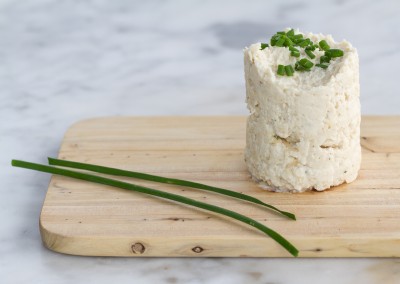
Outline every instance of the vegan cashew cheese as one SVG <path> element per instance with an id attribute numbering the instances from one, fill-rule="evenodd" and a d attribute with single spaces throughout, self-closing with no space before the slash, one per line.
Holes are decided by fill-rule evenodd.
<path id="1" fill-rule="evenodd" d="M 247 121 L 245 160 L 249 171 L 254 179 L 269 190 L 283 192 L 301 192 L 314 189 L 320 191 L 345 182 L 349 183 L 356 179 L 360 166 L 361 158 L 360 135 L 359 67 L 357 50 L 347 41 L 337 42 L 329 35 L 313 34 L 303 35 L 316 43 L 325 40 L 331 48 L 343 50 L 343 56 L 332 59 L 326 69 L 315 66 L 307 71 L 296 71 L 290 76 L 277 75 L 278 64 L 294 66 L 299 59 L 307 58 L 316 64 L 325 51 L 317 48 L 312 52 L 316 57 L 312 60 L 305 54 L 304 49 L 300 48 L 300 57 L 293 57 L 287 47 L 269 46 L 261 50 L 260 43 L 254 44 L 244 50 L 244 61 L 246 88 L 246 101 L 250 114 Z"/>

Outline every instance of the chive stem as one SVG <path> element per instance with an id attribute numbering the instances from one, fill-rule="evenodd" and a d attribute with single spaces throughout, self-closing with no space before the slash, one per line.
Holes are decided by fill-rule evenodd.
<path id="1" fill-rule="evenodd" d="M 330 49 L 326 51 L 325 50 L 325 54 L 332 58 L 338 57 L 342 57 L 344 54 L 343 50 L 337 49 Z"/>
<path id="2" fill-rule="evenodd" d="M 90 171 L 100 173 L 117 176 L 121 176 L 128 177 L 160 183 L 170 184 L 200 189 L 217 193 L 239 199 L 264 206 L 277 212 L 293 220 L 297 220 L 294 214 L 281 210 L 258 199 L 251 196 L 234 191 L 229 190 L 189 181 L 178 179 L 170 178 L 138 172 L 124 170 L 108 167 L 90 164 L 71 161 L 52 158 L 48 158 L 49 165 L 59 166 Z"/>
<path id="3" fill-rule="evenodd" d="M 284 45 L 285 41 L 285 37 L 283 36 L 279 38 L 279 41 L 278 39 L 275 45 L 279 47 L 282 47 Z"/>
<path id="4" fill-rule="evenodd" d="M 294 29 L 290 29 L 286 34 L 289 38 L 290 37 L 294 36 L 295 32 Z"/>
<path id="5" fill-rule="evenodd" d="M 316 57 L 311 50 L 309 50 L 305 49 L 305 52 L 308 56 L 309 57 L 312 59 L 314 59 Z"/>
<path id="6" fill-rule="evenodd" d="M 300 52 L 298 51 L 291 51 L 291 56 L 296 57 L 300 57 Z"/>
<path id="7" fill-rule="evenodd" d="M 330 49 L 330 47 L 326 41 L 325 40 L 321 40 L 319 43 L 319 47 L 323 50 L 326 51 Z"/>
<path id="8" fill-rule="evenodd" d="M 266 48 L 270 46 L 266 43 L 261 43 L 261 45 L 260 50 L 264 50 Z"/>
<path id="9" fill-rule="evenodd" d="M 320 63 L 329 63 L 331 59 L 329 56 L 324 55 L 320 57 Z"/>
<path id="10" fill-rule="evenodd" d="M 327 67 L 329 66 L 325 63 L 321 63 L 319 64 L 315 64 L 315 66 L 325 69 L 329 68 Z"/>
<path id="11" fill-rule="evenodd" d="M 315 51 L 314 50 L 316 49 L 314 45 L 310 45 L 306 47 L 305 50 Z"/>
<path id="12" fill-rule="evenodd" d="M 285 70 L 284 65 L 278 65 L 277 74 L 281 76 L 284 76 L 285 74 Z"/>
<path id="13" fill-rule="evenodd" d="M 291 65 L 287 65 L 283 68 L 285 68 L 285 72 L 287 76 L 293 76 L 294 70 L 292 66 Z"/>
<path id="14" fill-rule="evenodd" d="M 303 38 L 303 35 L 302 34 L 298 34 L 293 36 L 292 35 L 292 39 L 298 40 Z"/>
<path id="15" fill-rule="evenodd" d="M 303 48 L 307 46 L 308 44 L 309 46 L 309 42 L 308 39 L 303 39 L 303 40 L 298 42 L 298 45 Z"/>
<path id="16" fill-rule="evenodd" d="M 251 226 L 261 231 L 272 238 L 288 251 L 288 252 L 294 256 L 298 256 L 298 251 L 291 243 L 278 233 L 253 219 L 233 211 L 227 209 L 202 202 L 182 196 L 145 187 L 112 179 L 102 177 L 98 176 L 54 167 L 50 166 L 33 163 L 17 160 L 12 160 L 12 166 L 34 170 L 64 176 L 96 183 L 120 188 L 134 191 L 175 201 L 224 215 L 242 222 Z"/>
<path id="17" fill-rule="evenodd" d="M 309 60 L 305 58 L 302 59 L 298 61 L 301 66 L 307 69 L 308 69 L 312 68 L 314 64 Z"/>
<path id="18" fill-rule="evenodd" d="M 288 46 L 292 46 L 293 44 L 293 42 L 289 39 L 291 38 L 286 37 L 285 40 L 285 44 L 283 45 Z"/>

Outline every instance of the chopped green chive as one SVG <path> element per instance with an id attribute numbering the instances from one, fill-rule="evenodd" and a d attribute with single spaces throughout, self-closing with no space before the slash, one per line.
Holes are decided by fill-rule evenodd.
<path id="1" fill-rule="evenodd" d="M 331 59 L 329 56 L 324 55 L 320 57 L 320 63 L 329 63 Z"/>
<path id="2" fill-rule="evenodd" d="M 284 76 L 285 74 L 285 69 L 284 65 L 278 65 L 277 74 L 281 76 Z"/>
<path id="3" fill-rule="evenodd" d="M 314 45 L 310 45 L 306 47 L 305 46 L 305 50 L 314 51 L 316 49 Z"/>
<path id="4" fill-rule="evenodd" d="M 286 37 L 285 40 L 285 46 L 289 46 L 289 47 L 293 45 L 293 42 L 289 39 L 291 38 Z"/>
<path id="5" fill-rule="evenodd" d="M 326 40 L 322 40 L 316 43 L 309 38 L 305 38 L 303 34 L 295 34 L 294 28 L 285 32 L 281 31 L 272 36 L 270 40 L 270 45 L 278 47 L 288 47 L 291 56 L 298 58 L 301 56 L 300 48 L 303 48 L 306 55 L 312 60 L 316 58 L 316 54 L 314 53 L 317 49 L 320 51 L 324 51 L 324 55 L 320 56 L 320 61 L 317 65 L 317 62 L 314 63 L 306 58 L 301 59 L 295 63 L 294 68 L 290 65 L 285 66 L 280 64 L 277 71 L 278 75 L 284 76 L 285 74 L 288 76 L 292 76 L 294 70 L 299 71 L 310 71 L 314 65 L 324 69 L 328 68 L 330 61 L 334 58 L 340 57 L 344 55 L 343 49 L 331 49 Z M 264 49 L 262 44 L 261 50 Z M 290 70 L 288 66 L 290 66 Z"/>
<path id="6" fill-rule="evenodd" d="M 302 59 L 298 61 L 300 65 L 306 69 L 310 69 L 312 68 L 314 64 L 309 60 L 305 58 Z"/>
<path id="7" fill-rule="evenodd" d="M 280 39 L 276 42 L 276 46 L 281 47 L 284 45 L 285 41 L 285 37 L 284 36 L 280 37 Z"/>
<path id="8" fill-rule="evenodd" d="M 303 40 L 298 42 L 298 45 L 303 48 L 307 46 L 309 43 L 307 40 L 308 39 L 303 39 Z"/>
<path id="9" fill-rule="evenodd" d="M 291 51 L 291 56 L 296 57 L 300 57 L 300 52 L 298 51 Z"/>
<path id="10" fill-rule="evenodd" d="M 322 63 L 318 64 L 315 64 L 315 66 L 325 69 L 326 69 L 328 68 L 328 64 L 326 63 Z"/>
<path id="11" fill-rule="evenodd" d="M 343 50 L 337 49 L 330 49 L 326 51 L 325 50 L 325 54 L 332 58 L 339 57 L 343 56 L 344 54 Z"/>
<path id="12" fill-rule="evenodd" d="M 286 34 L 289 38 L 290 37 L 294 36 L 295 32 L 294 33 L 294 29 L 289 30 Z"/>
<path id="13" fill-rule="evenodd" d="M 330 47 L 325 40 L 321 40 L 319 43 L 319 47 L 323 50 L 326 51 L 330 49 Z"/>
<path id="14" fill-rule="evenodd" d="M 305 71 L 306 69 L 300 65 L 298 61 L 295 63 L 295 70 L 298 71 Z"/>
<path id="15" fill-rule="evenodd" d="M 12 160 L 12 165 L 16 167 L 24 168 L 39 171 L 73 178 L 86 181 L 115 187 L 138 192 L 153 196 L 161 197 L 161 198 L 178 202 L 210 211 L 232 218 L 249 225 L 261 231 L 272 238 L 294 256 L 298 256 L 298 251 L 291 243 L 278 233 L 253 219 L 233 211 L 220 207 L 202 202 L 182 196 L 154 189 L 112 179 L 90 174 L 83 173 L 81 172 L 68 170 L 50 166 L 16 160 Z"/>
<path id="16" fill-rule="evenodd" d="M 302 34 L 298 34 L 291 37 L 293 38 L 291 39 L 298 40 L 303 38 L 303 35 Z"/>
<path id="17" fill-rule="evenodd" d="M 295 65 L 295 70 L 298 71 L 302 71 L 300 72 L 306 71 L 307 71 L 307 72 L 311 70 L 311 69 L 306 68 L 299 64 L 299 62 L 296 62 Z"/>
<path id="18" fill-rule="evenodd" d="M 260 50 L 264 50 L 266 48 L 270 46 L 266 43 L 261 43 L 261 47 Z"/>
<path id="19" fill-rule="evenodd" d="M 272 37 L 271 36 L 270 42 L 271 46 L 275 46 L 277 42 L 281 37 L 282 36 L 277 34 L 275 35 Z"/>
<path id="20" fill-rule="evenodd" d="M 314 59 L 316 57 L 311 50 L 309 50 L 305 49 L 305 53 L 312 59 Z"/>
<path id="21" fill-rule="evenodd" d="M 294 70 L 292 66 L 291 65 L 287 65 L 283 68 L 285 68 L 286 75 L 289 76 L 293 76 Z"/>

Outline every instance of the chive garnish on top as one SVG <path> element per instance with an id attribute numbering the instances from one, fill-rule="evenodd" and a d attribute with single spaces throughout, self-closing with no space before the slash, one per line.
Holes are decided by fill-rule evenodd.
<path id="1" fill-rule="evenodd" d="M 344 55 L 344 52 L 342 50 L 338 49 L 330 49 L 326 51 L 325 50 L 325 54 L 331 58 L 340 57 Z"/>
<path id="2" fill-rule="evenodd" d="M 270 46 L 282 47 L 286 47 L 290 50 L 290 55 L 297 58 L 301 56 L 299 48 L 303 48 L 306 55 L 311 59 L 315 59 L 316 55 L 312 52 L 319 48 L 319 50 L 324 51 L 324 55 L 320 57 L 320 63 L 314 63 L 309 60 L 305 58 L 301 59 L 296 62 L 294 66 L 294 70 L 299 71 L 310 71 L 313 66 L 316 66 L 324 69 L 328 68 L 330 62 L 333 58 L 342 57 L 344 54 L 343 50 L 339 49 L 331 49 L 329 45 L 326 40 L 322 40 L 317 43 L 308 38 L 304 38 L 303 34 L 295 34 L 294 28 L 286 32 L 280 31 L 271 37 L 270 42 Z M 288 76 L 292 76 L 293 73 L 285 71 L 286 69 L 284 65 L 279 64 L 277 70 L 277 74 L 282 76 L 286 74 Z M 270 47 L 265 43 L 261 43 L 261 47 L 260 50 L 264 50 L 266 47 Z M 289 65 L 292 67 L 291 69 L 293 70 L 293 66 Z"/>
<path id="3" fill-rule="evenodd" d="M 294 70 L 292 66 L 291 65 L 287 65 L 283 68 L 285 68 L 285 72 L 287 76 L 293 76 Z"/>
<path id="4" fill-rule="evenodd" d="M 278 65 L 278 67 L 277 74 L 283 76 L 285 75 L 285 66 L 283 65 Z"/>
<path id="5" fill-rule="evenodd" d="M 266 43 L 261 43 L 261 47 L 260 50 L 264 50 L 266 48 L 270 46 Z"/>
<path id="6" fill-rule="evenodd" d="M 323 50 L 326 51 L 330 49 L 330 47 L 325 40 L 321 40 L 319 43 L 319 47 Z"/>
<path id="7" fill-rule="evenodd" d="M 316 57 L 312 51 L 310 50 L 305 49 L 305 53 L 307 54 L 309 58 L 314 59 Z"/>
<path id="8" fill-rule="evenodd" d="M 327 67 L 329 66 L 325 63 L 318 63 L 320 64 L 316 64 L 315 66 L 325 69 L 329 68 Z"/>
<path id="9" fill-rule="evenodd" d="M 302 59 L 298 61 L 300 65 L 306 69 L 310 69 L 312 68 L 314 64 L 309 60 L 305 58 Z"/>

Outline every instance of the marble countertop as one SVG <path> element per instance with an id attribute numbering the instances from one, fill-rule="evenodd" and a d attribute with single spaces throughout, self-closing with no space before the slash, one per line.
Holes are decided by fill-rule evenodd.
<path id="1" fill-rule="evenodd" d="M 400 259 L 298 259 L 160 258 L 114 258 L 69 256 L 52 252 L 42 247 L 39 233 L 38 218 L 49 180 L 48 175 L 11 168 L 10 160 L 14 158 L 46 163 L 46 156 L 56 156 L 65 130 L 73 123 L 89 117 L 124 115 L 246 115 L 242 51 L 243 47 L 271 36 L 273 32 L 289 26 L 303 30 L 333 34 L 336 39 L 348 39 L 358 48 L 360 57 L 362 114 L 400 114 L 400 97 L 398 91 L 398 65 L 400 61 L 400 2 L 396 1 L 213 1 L 19 1 L 5 0 L 0 3 L 0 172 L 1 187 L 0 212 L 1 219 L 0 242 L 0 277 L 2 283 L 120 283 L 316 283 L 399 283 L 400 275 Z"/>

